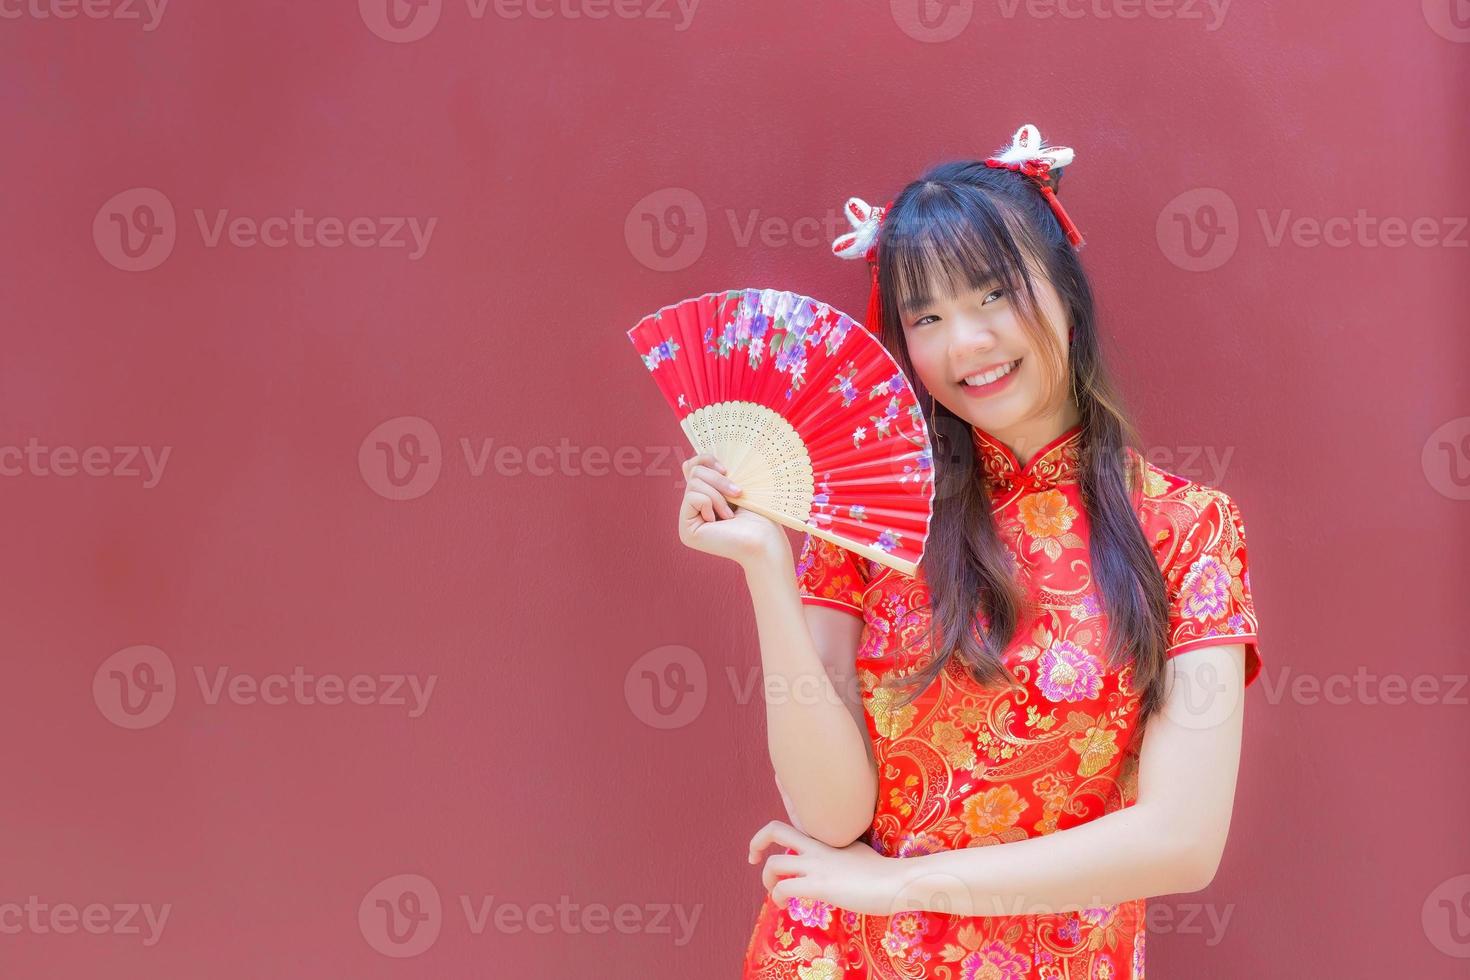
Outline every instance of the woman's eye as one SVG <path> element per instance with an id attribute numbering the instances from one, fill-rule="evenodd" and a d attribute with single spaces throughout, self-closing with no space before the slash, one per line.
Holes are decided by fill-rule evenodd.
<path id="1" fill-rule="evenodd" d="M 1003 288 L 998 288 L 988 293 L 983 302 L 982 305 L 989 302 L 992 297 L 999 297 L 1004 295 L 1005 291 Z"/>
<path id="2" fill-rule="evenodd" d="M 926 315 L 911 322 L 911 326 L 916 327 L 924 325 L 925 321 L 937 318 L 932 315 Z"/>

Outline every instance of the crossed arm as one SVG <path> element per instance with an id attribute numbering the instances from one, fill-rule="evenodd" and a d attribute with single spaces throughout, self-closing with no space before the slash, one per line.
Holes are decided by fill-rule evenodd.
<path id="1" fill-rule="evenodd" d="M 1133 805 L 1072 828 L 1021 841 L 903 858 L 885 858 L 861 840 L 840 848 L 821 842 L 778 820 L 767 825 L 750 841 L 752 863 L 771 845 L 781 845 L 797 852 L 773 854 L 766 862 L 762 878 L 773 899 L 816 898 L 848 910 L 876 914 L 923 910 L 973 916 L 1031 914 L 1104 906 L 1133 899 L 1201 890 L 1211 882 L 1222 856 L 1233 806 L 1243 725 L 1245 647 L 1240 643 L 1198 647 L 1169 659 L 1166 701 L 1148 722 L 1140 751 L 1138 798 Z"/>

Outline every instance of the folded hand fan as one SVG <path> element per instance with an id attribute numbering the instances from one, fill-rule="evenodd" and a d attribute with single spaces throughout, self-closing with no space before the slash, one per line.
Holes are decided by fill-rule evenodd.
<path id="1" fill-rule="evenodd" d="M 793 529 L 807 531 L 881 564 L 913 576 L 923 553 L 932 515 L 934 491 L 930 436 L 921 408 L 901 369 L 884 347 L 861 323 L 817 300 L 772 288 L 719 291 L 673 304 L 643 318 L 628 334 L 696 452 L 716 455 L 743 493 L 733 503 Z"/>

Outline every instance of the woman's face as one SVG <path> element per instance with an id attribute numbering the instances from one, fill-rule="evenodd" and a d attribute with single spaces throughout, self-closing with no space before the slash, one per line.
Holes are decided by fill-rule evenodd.
<path id="1" fill-rule="evenodd" d="M 919 379 L 937 401 L 959 417 L 1013 446 L 1038 448 L 1074 422 L 1075 408 L 1069 413 L 1068 385 L 1054 385 L 1053 404 L 1046 404 L 1049 366 L 1027 331 L 1020 302 L 994 280 L 978 289 L 968 289 L 957 295 L 946 295 L 947 287 L 931 286 L 931 297 L 920 306 L 899 310 L 909 357 Z M 1032 265 L 1031 272 L 1045 326 L 1054 334 L 1059 350 L 1067 351 L 1069 326 L 1063 303 L 1052 285 Z"/>

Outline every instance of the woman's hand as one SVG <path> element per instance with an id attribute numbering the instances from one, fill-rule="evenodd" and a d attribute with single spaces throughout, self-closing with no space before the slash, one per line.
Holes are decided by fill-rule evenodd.
<path id="1" fill-rule="evenodd" d="M 780 556 L 782 547 L 789 553 L 790 545 L 781 526 L 767 518 L 738 507 L 741 490 L 726 475 L 726 468 L 711 454 L 697 454 L 682 463 L 687 488 L 680 506 L 678 526 L 680 540 L 687 546 L 702 552 L 735 560 L 743 565 L 766 556 Z M 734 508 L 729 501 L 730 497 L 735 499 Z"/>
<path id="2" fill-rule="evenodd" d="M 772 821 L 758 831 L 750 843 L 750 861 L 755 864 L 769 847 L 777 845 L 796 850 L 796 854 L 778 853 L 766 859 L 762 878 L 772 900 L 780 904 L 791 898 L 816 899 L 848 911 L 874 915 L 891 915 L 901 910 L 899 903 L 902 882 L 899 859 L 884 857 L 862 839 L 840 848 L 833 847 L 806 835 L 783 821 Z"/>

